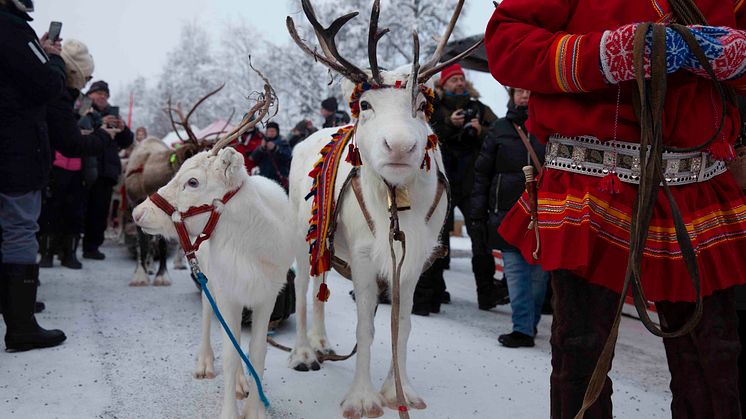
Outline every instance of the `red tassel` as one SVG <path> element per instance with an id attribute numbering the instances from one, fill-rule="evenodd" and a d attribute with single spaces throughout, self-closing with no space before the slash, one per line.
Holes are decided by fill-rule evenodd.
<path id="1" fill-rule="evenodd" d="M 427 171 L 429 171 L 431 167 L 431 159 L 428 152 L 426 150 L 425 152 L 423 160 L 423 161 L 420 168 L 426 168 Z"/>
<path id="2" fill-rule="evenodd" d="M 621 192 L 621 188 L 620 185 L 621 181 L 618 177 L 615 172 L 612 171 L 601 179 L 599 183 L 598 188 L 600 191 L 605 192 L 612 194 L 616 194 Z"/>
<path id="3" fill-rule="evenodd" d="M 330 296 L 330 292 L 326 283 L 322 282 L 320 285 L 319 291 L 317 295 L 318 300 L 323 302 L 327 302 Z"/>
<path id="4" fill-rule="evenodd" d="M 359 153 L 359 149 L 351 142 L 348 146 L 348 153 L 345 161 L 355 166 L 361 166 L 362 164 L 361 158 Z"/>
<path id="5" fill-rule="evenodd" d="M 736 158 L 735 150 L 733 146 L 723 140 L 721 140 L 713 143 L 709 148 L 709 152 L 712 157 L 717 160 L 726 161 L 730 161 Z"/>

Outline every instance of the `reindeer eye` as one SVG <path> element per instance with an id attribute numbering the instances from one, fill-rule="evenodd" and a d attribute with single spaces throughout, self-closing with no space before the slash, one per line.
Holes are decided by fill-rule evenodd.
<path id="1" fill-rule="evenodd" d="M 198 179 L 194 178 L 190 178 L 187 182 L 187 185 L 192 188 L 195 188 L 199 186 L 199 182 Z"/>
<path id="2" fill-rule="evenodd" d="M 426 112 L 427 102 L 422 102 L 419 106 L 418 111 L 422 112 Z"/>
<path id="3" fill-rule="evenodd" d="M 360 109 L 363 110 L 367 110 L 372 109 L 371 105 L 366 101 L 361 101 L 360 104 Z"/>

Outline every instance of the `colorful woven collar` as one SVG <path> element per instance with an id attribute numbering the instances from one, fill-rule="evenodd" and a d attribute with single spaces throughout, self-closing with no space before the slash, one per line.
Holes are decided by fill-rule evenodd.
<path id="1" fill-rule="evenodd" d="M 367 83 L 368 82 L 359 83 L 355 86 L 348 102 L 353 118 L 359 118 L 360 108 L 359 101 L 363 93 L 369 90 L 374 90 L 391 88 L 398 89 L 404 89 L 407 87 L 406 83 L 397 80 L 394 85 L 378 85 Z M 420 90 L 426 98 L 426 102 L 425 115 L 428 123 L 434 111 L 434 106 L 435 96 L 433 90 L 425 85 L 419 85 Z"/>

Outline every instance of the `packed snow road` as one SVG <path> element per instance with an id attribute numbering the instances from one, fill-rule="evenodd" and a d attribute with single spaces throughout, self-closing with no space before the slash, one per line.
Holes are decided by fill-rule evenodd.
<path id="1" fill-rule="evenodd" d="M 200 335 L 200 295 L 185 271 L 171 271 L 174 282 L 171 287 L 128 288 L 134 266 L 123 247 L 105 246 L 106 261 L 85 261 L 82 272 L 59 267 L 41 271 L 40 299 L 47 303 L 47 311 L 38 316 L 45 327 L 59 327 L 67 333 L 68 339 L 61 347 L 13 354 L 0 351 L 0 418 L 44 419 L 49 418 L 216 418 L 220 411 L 222 376 L 212 380 L 192 379 Z M 443 306 L 441 313 L 425 317 L 414 316 L 408 369 L 413 384 L 428 404 L 427 410 L 410 412 L 413 419 L 445 419 L 548 418 L 549 408 L 550 349 L 548 340 L 551 316 L 541 320 L 536 348 L 510 349 L 499 346 L 496 335 L 510 331 L 510 307 L 502 306 L 489 312 L 478 311 L 469 259 L 454 259 L 446 279 L 453 303 Z M 613 370 L 615 416 L 619 418 L 670 418 L 667 368 L 661 341 L 646 332 L 638 321 L 624 318 Z M 352 381 L 355 360 L 324 364 L 319 372 L 297 372 L 287 367 L 287 353 L 269 347 L 264 382 L 274 418 L 341 419 L 340 402 Z M 329 336 L 338 353 L 347 353 L 355 343 L 354 303 L 348 295 L 351 283 L 334 274 L 329 282 L 332 295 L 327 305 Z M 390 360 L 389 305 L 378 310 L 371 370 L 375 386 L 383 383 Z M 295 315 L 281 326 L 274 338 L 287 346 L 293 345 Z M 212 333 L 218 375 L 222 374 L 220 327 L 214 319 Z M 247 348 L 249 333 L 244 329 L 242 347 Z M 384 418 L 398 418 L 395 411 L 388 409 Z"/>

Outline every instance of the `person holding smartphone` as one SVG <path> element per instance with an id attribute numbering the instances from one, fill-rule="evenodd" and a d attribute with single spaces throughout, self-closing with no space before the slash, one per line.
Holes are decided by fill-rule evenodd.
<path id="1" fill-rule="evenodd" d="M 20 351 L 59 345 L 67 338 L 61 330 L 47 330 L 39 326 L 34 315 L 39 273 L 37 260 L 38 244 L 35 234 L 39 230 L 37 221 L 41 208 L 41 192 L 47 183 L 50 167 L 50 147 L 45 116 L 48 103 L 62 93 L 65 82 L 65 64 L 61 56 L 61 41 L 52 42 L 46 34 L 39 39 L 28 23 L 31 19 L 27 12 L 33 11 L 33 2 L 29 0 L 0 0 L 0 103 L 0 175 L 0 304 L 6 326 L 5 345 L 8 351 Z"/>
<path id="2" fill-rule="evenodd" d="M 89 190 L 83 242 L 83 257 L 87 259 L 101 260 L 105 259 L 105 255 L 99 249 L 104 240 L 104 235 L 107 225 L 113 188 L 117 182 L 121 172 L 121 163 L 118 151 L 128 148 L 134 142 L 134 135 L 120 117 L 118 107 L 109 104 L 110 93 L 108 84 L 104 81 L 100 80 L 94 82 L 85 95 L 91 100 L 91 109 L 81 120 L 80 124 L 82 128 L 95 129 L 102 127 L 119 130 L 112 141 L 107 144 L 102 155 L 96 159 L 98 177 L 92 183 Z M 86 163 L 90 162 L 89 158 Z"/>

